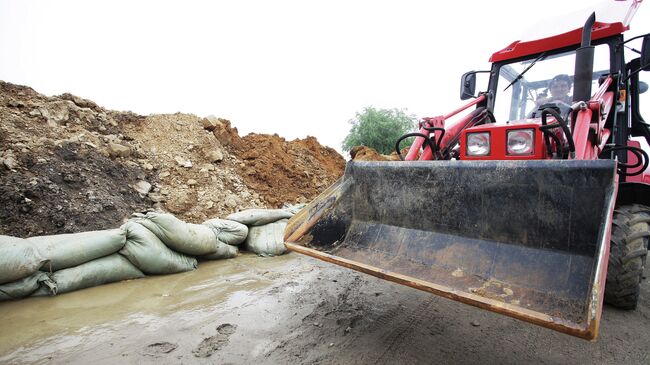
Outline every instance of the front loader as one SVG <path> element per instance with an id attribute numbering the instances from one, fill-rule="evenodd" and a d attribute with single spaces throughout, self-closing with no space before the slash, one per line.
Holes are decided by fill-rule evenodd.
<path id="1" fill-rule="evenodd" d="M 291 219 L 285 231 L 285 244 L 288 249 L 388 280 L 593 341 L 597 336 L 603 301 L 630 310 L 636 306 L 650 234 L 650 178 L 649 159 L 650 127 L 639 114 L 639 94 L 647 90 L 647 84 L 639 80 L 639 73 L 650 70 L 650 34 L 625 41 L 623 35 L 641 1 L 617 2 L 602 15 L 622 14 L 622 20 L 595 21 L 601 14 L 595 11 L 582 27 L 557 35 L 529 41 L 517 41 L 492 55 L 487 91 L 476 94 L 476 71 L 466 73 L 461 79 L 461 99 L 472 101 L 446 115 L 421 119 L 418 132 L 409 133 L 396 142 L 396 151 L 404 161 L 384 162 L 348 162 L 344 176 Z M 562 79 L 573 90 L 570 102 L 556 94 L 555 81 Z M 408 151 L 402 154 L 401 141 L 414 139 Z M 628 42 L 640 37 L 641 51 L 632 48 Z"/>

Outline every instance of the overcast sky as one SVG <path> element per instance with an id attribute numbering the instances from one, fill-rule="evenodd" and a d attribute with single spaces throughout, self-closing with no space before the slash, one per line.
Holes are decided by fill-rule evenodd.
<path id="1" fill-rule="evenodd" d="M 552 19 L 559 14 L 568 13 L 595 3 L 587 0 L 507 1 L 281 1 L 54 1 L 0 0 L 0 80 L 29 86 L 46 95 L 56 95 L 67 92 L 92 100 L 109 109 L 130 110 L 140 114 L 185 112 L 205 116 L 210 114 L 229 119 L 242 135 L 252 132 L 276 133 L 288 139 L 316 136 L 321 143 L 338 149 L 349 130 L 348 121 L 366 106 L 406 108 L 418 117 L 444 114 L 461 105 L 458 95 L 460 74 L 473 69 L 487 69 L 489 56 L 525 34 L 527 27 L 542 22 L 551 30 L 564 28 Z M 650 31 L 650 4 L 643 4 L 631 25 L 630 36 Z"/>

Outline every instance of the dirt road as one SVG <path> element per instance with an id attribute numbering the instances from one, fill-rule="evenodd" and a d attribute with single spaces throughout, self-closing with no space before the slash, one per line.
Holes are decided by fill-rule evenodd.
<path id="1" fill-rule="evenodd" d="M 596 342 L 589 342 L 478 309 L 292 253 L 281 257 L 262 258 L 247 254 L 231 260 L 202 263 L 198 270 L 181 274 L 148 278 L 97 287 L 50 298 L 34 298 L 0 304 L 0 363 L 12 364 L 33 363 L 64 364 L 167 363 L 346 364 L 404 364 L 427 363 L 460 364 L 650 364 L 650 286 L 647 280 L 643 283 L 642 301 L 637 311 L 629 312 L 605 307 L 600 336 Z"/>

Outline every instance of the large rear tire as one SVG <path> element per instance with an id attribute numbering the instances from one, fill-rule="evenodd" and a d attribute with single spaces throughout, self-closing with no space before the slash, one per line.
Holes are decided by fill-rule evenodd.
<path id="1" fill-rule="evenodd" d="M 635 204 L 618 207 L 614 212 L 611 236 L 610 252 L 604 299 L 607 304 L 623 309 L 635 309 L 639 298 L 640 290 L 640 284 L 648 251 L 648 242 L 650 235 L 650 208 L 642 205 Z"/>

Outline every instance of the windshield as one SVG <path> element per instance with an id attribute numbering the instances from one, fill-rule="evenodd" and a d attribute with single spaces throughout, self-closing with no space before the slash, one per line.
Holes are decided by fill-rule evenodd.
<path id="1" fill-rule="evenodd" d="M 560 108 L 562 112 L 566 111 L 572 102 L 573 88 L 573 76 L 575 64 L 575 51 L 548 56 L 544 55 L 523 61 L 506 64 L 500 68 L 495 103 L 494 114 L 498 122 L 503 122 L 528 118 L 534 116 L 534 112 L 541 106 L 551 103 Z M 592 93 L 598 89 L 598 77 L 603 74 L 609 73 L 609 50 L 607 44 L 596 46 L 594 58 L 594 80 L 592 84 Z"/>

